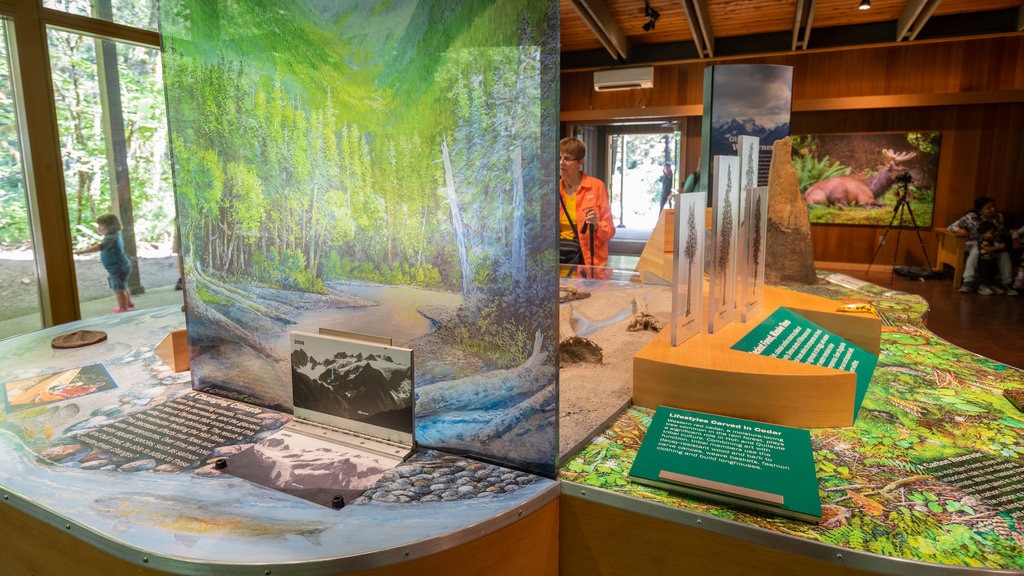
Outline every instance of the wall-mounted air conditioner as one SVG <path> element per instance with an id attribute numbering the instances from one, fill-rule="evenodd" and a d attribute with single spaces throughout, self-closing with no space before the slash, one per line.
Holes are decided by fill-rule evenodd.
<path id="1" fill-rule="evenodd" d="M 594 90 L 599 91 L 625 90 L 630 89 L 653 88 L 653 67 L 635 67 L 633 68 L 618 68 L 594 72 Z"/>

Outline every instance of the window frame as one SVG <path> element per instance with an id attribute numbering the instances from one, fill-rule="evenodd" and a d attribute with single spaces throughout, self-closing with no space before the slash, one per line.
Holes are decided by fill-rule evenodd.
<path id="1" fill-rule="evenodd" d="M 49 28 L 120 42 L 132 43 L 160 50 L 161 46 L 159 33 L 93 18 L 44 8 L 41 0 L 0 0 L 0 16 L 8 36 L 11 62 L 11 80 L 17 104 L 25 183 L 36 268 L 39 283 L 42 324 L 46 327 L 81 319 L 69 217 L 67 212 L 56 108 L 53 93 L 47 35 Z"/>

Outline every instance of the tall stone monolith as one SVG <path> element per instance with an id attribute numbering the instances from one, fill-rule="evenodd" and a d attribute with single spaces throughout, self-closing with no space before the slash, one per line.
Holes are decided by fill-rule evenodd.
<path id="1" fill-rule="evenodd" d="M 798 175 L 792 163 L 792 145 L 790 137 L 774 141 L 768 181 L 769 199 L 765 262 L 765 283 L 777 285 L 812 284 L 817 282 L 814 263 L 814 255 L 807 207 L 800 192 Z"/>

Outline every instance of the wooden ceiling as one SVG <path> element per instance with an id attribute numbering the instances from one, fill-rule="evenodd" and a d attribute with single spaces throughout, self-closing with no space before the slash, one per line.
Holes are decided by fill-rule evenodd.
<path id="1" fill-rule="evenodd" d="M 643 64 L 737 57 L 821 49 L 831 49 L 904 42 L 1024 33 L 1024 0 L 870 0 L 870 10 L 857 9 L 861 0 L 646 0 L 565 0 L 561 0 L 561 61 L 563 70 L 608 67 L 621 64 Z M 654 11 L 659 16 L 651 23 Z"/>

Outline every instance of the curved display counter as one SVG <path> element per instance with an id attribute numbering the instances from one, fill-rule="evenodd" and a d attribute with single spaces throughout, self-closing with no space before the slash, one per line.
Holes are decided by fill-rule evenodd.
<path id="1" fill-rule="evenodd" d="M 74 433 L 175 399 L 192 390 L 188 372 L 174 373 L 153 352 L 163 338 L 184 325 L 184 315 L 174 306 L 67 324 L 0 342 L 0 382 L 9 383 L 97 364 L 103 365 L 114 387 L 89 387 L 51 402 L 31 397 L 27 407 L 8 397 L 11 408 L 0 420 L 0 537 L 7 541 L 4 574 L 62 574 L 235 574 L 282 575 L 438 573 L 453 574 L 553 574 L 557 572 L 558 486 L 551 479 L 420 449 L 381 497 L 361 499 L 336 510 L 220 472 L 212 463 L 188 471 L 133 462 L 114 468 L 89 459 L 88 450 L 74 450 Z M 53 349 L 52 338 L 84 328 L 106 332 L 106 341 L 76 349 Z M 463 477 L 458 498 L 416 498 L 406 477 L 431 488 Z"/>
<path id="2" fill-rule="evenodd" d="M 874 306 L 882 320 L 881 351 L 864 403 L 853 426 L 809 430 L 823 512 L 821 522 L 809 523 L 730 507 L 631 482 L 627 476 L 656 407 L 632 407 L 561 467 L 561 574 L 680 573 L 683 569 L 703 574 L 976 574 L 1017 573 L 1024 568 L 1024 434 L 1024 415 L 1004 395 L 1004 391 L 1024 389 L 1024 372 L 955 347 L 928 331 L 923 324 L 928 308 L 923 299 L 836 275 L 835 282 L 799 289 L 841 303 Z"/>

